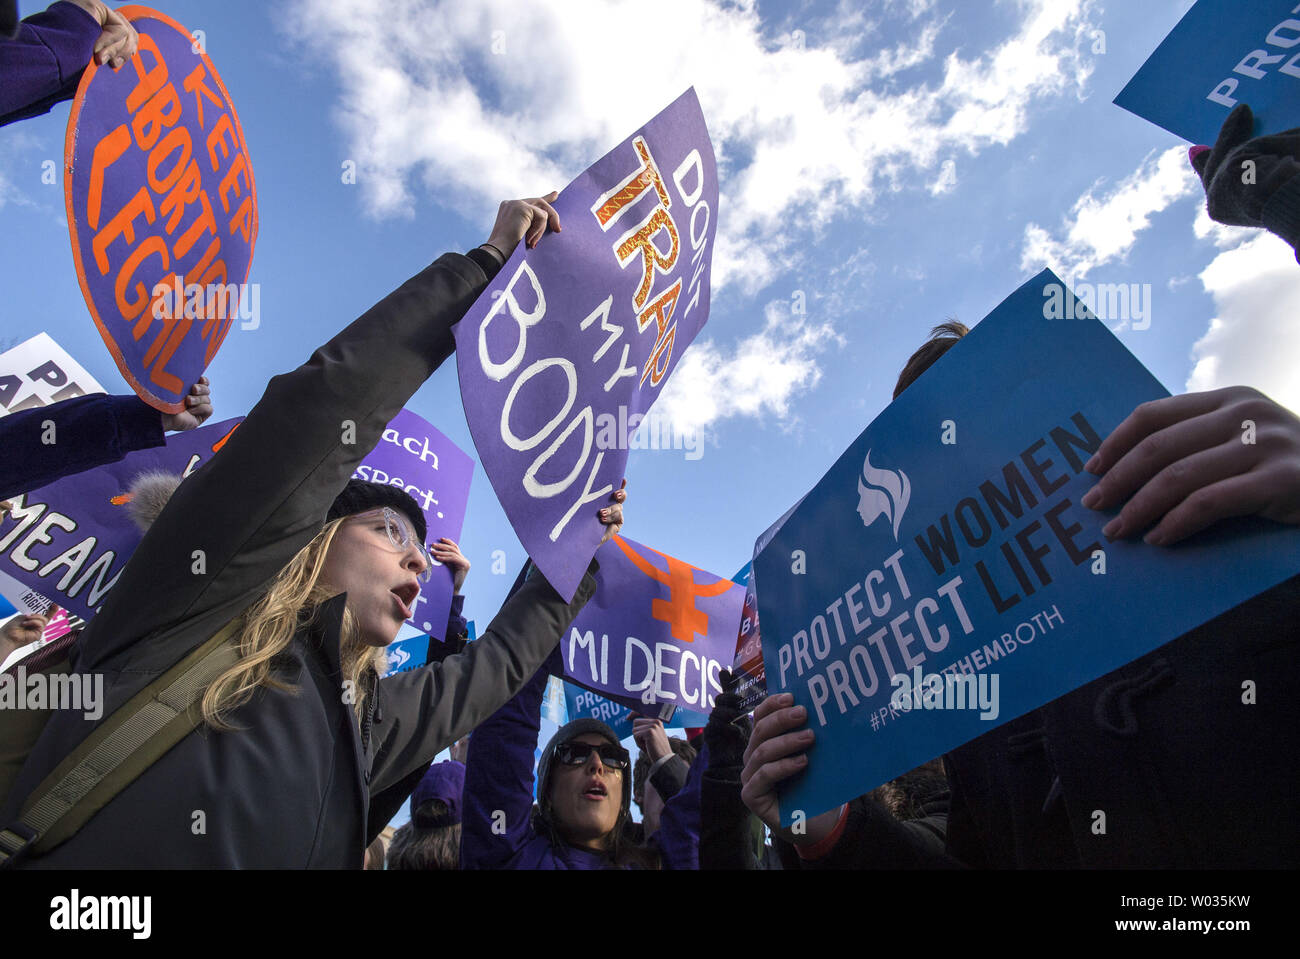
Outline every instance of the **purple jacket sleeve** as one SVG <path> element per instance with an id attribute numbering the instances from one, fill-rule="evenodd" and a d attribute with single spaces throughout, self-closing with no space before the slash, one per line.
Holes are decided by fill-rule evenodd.
<path id="1" fill-rule="evenodd" d="M 701 792 L 703 775 L 709 764 L 707 744 L 691 764 L 685 786 L 666 803 L 659 826 L 652 840 L 659 846 L 664 869 L 699 871 L 699 840 L 701 828 Z"/>
<path id="2" fill-rule="evenodd" d="M 534 788 L 534 753 L 540 731 L 541 704 L 549 672 L 545 663 L 518 694 L 471 733 L 463 795 L 461 869 L 498 869 L 507 867 L 533 835 L 530 823 Z"/>
<path id="3" fill-rule="evenodd" d="M 46 113 L 56 103 L 74 96 L 83 70 L 91 61 L 95 44 L 102 31 L 100 26 L 88 13 L 71 3 L 55 2 L 46 10 L 20 22 L 17 35 L 10 39 L 0 37 L 0 76 L 5 79 L 0 85 L 0 126 L 22 119 Z"/>
<path id="4" fill-rule="evenodd" d="M 115 396 L 92 394 L 14 413 L 0 419 L 0 447 L 5 453 L 0 459 L 0 499 L 38 488 L 66 476 L 120 460 L 131 451 L 164 445 L 164 436 L 160 414 L 133 395 Z M 46 422 L 52 422 L 54 442 L 46 442 Z"/>

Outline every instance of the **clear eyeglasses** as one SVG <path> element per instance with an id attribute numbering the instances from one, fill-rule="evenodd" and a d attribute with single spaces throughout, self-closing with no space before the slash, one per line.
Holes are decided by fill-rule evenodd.
<path id="1" fill-rule="evenodd" d="M 424 567 L 417 577 L 422 584 L 430 581 L 434 562 L 426 546 L 418 537 L 406 517 L 389 507 L 384 507 L 382 513 L 388 538 L 393 547 L 404 553 L 414 543 L 424 561 Z"/>

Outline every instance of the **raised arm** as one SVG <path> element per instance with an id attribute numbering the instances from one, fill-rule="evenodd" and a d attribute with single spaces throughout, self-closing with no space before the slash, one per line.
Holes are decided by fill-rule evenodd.
<path id="1" fill-rule="evenodd" d="M 533 751 L 539 727 L 541 697 L 548 673 L 540 667 L 596 588 L 594 559 L 571 603 L 565 603 L 540 573 L 532 577 L 509 598 L 482 636 L 442 662 L 399 673 L 380 681 L 384 714 L 373 728 L 378 750 L 372 774 L 372 791 L 384 789 L 427 764 L 439 752 L 472 730 L 470 768 L 474 770 L 474 744 L 487 729 L 490 743 L 493 723 L 498 723 L 508 741 L 526 742 L 526 748 L 506 752 L 510 760 L 521 757 L 526 761 L 526 804 L 531 807 Z M 519 709 L 510 714 L 510 705 L 497 709 L 513 697 Z M 530 676 L 535 681 L 525 688 Z"/>
<path id="2" fill-rule="evenodd" d="M 321 528 L 328 508 L 362 459 L 377 443 L 388 421 L 453 350 L 451 330 L 489 281 L 479 262 L 458 254 L 445 254 L 318 349 L 302 367 L 272 379 L 260 401 L 215 457 L 184 481 L 143 539 L 83 638 L 83 667 L 88 670 L 144 637 L 153 636 L 166 648 L 159 657 L 172 662 L 201 640 L 204 630 L 186 629 L 184 648 L 167 643 L 169 629 L 183 622 L 218 629 L 254 601 L 278 572 Z M 138 650 L 144 669 L 152 651 Z"/>
<path id="3" fill-rule="evenodd" d="M 530 820 L 534 789 L 534 754 L 540 730 L 540 709 L 549 672 L 541 667 L 516 695 L 473 731 L 470 742 L 463 796 L 461 869 L 491 869 L 507 867 L 531 837 Z M 588 587 L 585 577 L 579 593 Z"/>

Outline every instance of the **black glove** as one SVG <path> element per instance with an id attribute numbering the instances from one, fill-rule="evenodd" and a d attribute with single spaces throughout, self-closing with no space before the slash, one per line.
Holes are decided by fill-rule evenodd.
<path id="1" fill-rule="evenodd" d="M 715 704 L 703 733 L 704 740 L 709 752 L 711 766 L 742 766 L 744 751 L 748 743 L 749 729 L 744 717 L 743 700 L 734 690 L 739 681 L 728 671 L 724 670 L 719 674 L 724 692 L 715 699 Z"/>
<path id="2" fill-rule="evenodd" d="M 1193 148 L 1191 161 L 1206 190 L 1208 215 L 1216 221 L 1228 225 L 1264 227 L 1264 207 L 1281 186 L 1300 174 L 1300 127 L 1278 134 L 1251 138 L 1255 119 L 1248 105 L 1241 103 L 1236 106 L 1225 120 L 1213 149 Z M 1253 160 L 1253 172 L 1244 164 Z"/>

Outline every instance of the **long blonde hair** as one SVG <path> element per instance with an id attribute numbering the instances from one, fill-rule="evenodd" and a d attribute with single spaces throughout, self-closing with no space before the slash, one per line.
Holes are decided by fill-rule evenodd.
<path id="1" fill-rule="evenodd" d="M 289 561 L 272 582 L 270 589 L 240 616 L 239 661 L 218 677 L 204 693 L 201 705 L 203 718 L 209 727 L 225 732 L 239 729 L 227 721 L 229 714 L 250 700 L 260 687 L 295 692 L 297 688 L 274 677 L 272 659 L 286 649 L 298 630 L 312 621 L 302 617 L 309 610 L 312 618 L 318 605 L 339 592 L 318 579 L 334 536 L 348 516 L 327 522 L 320 532 Z M 365 644 L 351 609 L 345 606 L 342 620 L 340 657 L 344 679 L 351 685 L 356 718 L 362 714 L 367 696 L 385 661 L 384 648 Z"/>

